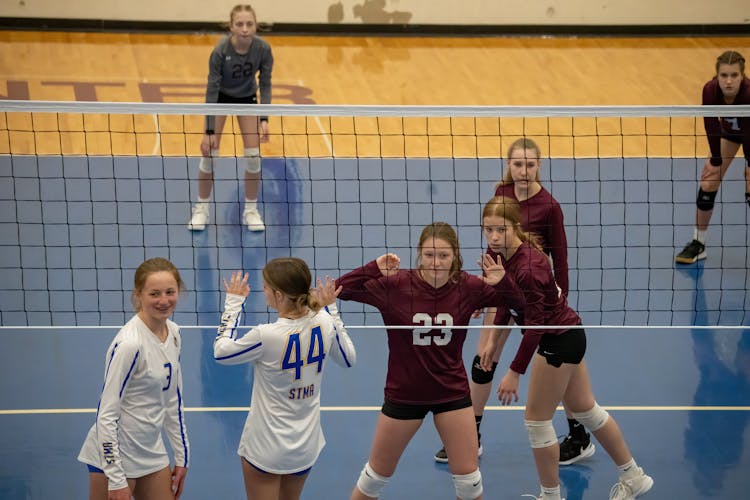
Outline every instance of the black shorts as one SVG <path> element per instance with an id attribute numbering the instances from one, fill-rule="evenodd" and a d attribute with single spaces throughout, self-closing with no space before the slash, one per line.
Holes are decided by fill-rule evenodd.
<path id="1" fill-rule="evenodd" d="M 226 104 L 257 104 L 257 95 L 252 95 L 244 97 L 235 97 L 227 95 L 221 92 L 219 92 L 217 103 Z"/>
<path id="2" fill-rule="evenodd" d="M 537 352 L 545 358 L 549 364 L 555 367 L 560 367 L 562 363 L 579 364 L 583 359 L 586 349 L 586 338 L 584 328 L 575 328 L 560 334 L 544 334 L 541 339 Z"/>
<path id="3" fill-rule="evenodd" d="M 727 140 L 736 144 L 742 144 L 742 140 L 743 140 L 742 134 L 730 133 L 725 130 L 722 129 L 721 134 L 721 138 Z"/>
<path id="4" fill-rule="evenodd" d="M 406 404 L 398 403 L 385 399 L 381 410 L 383 414 L 389 417 L 400 420 L 423 420 L 430 411 L 435 415 L 465 408 L 472 406 L 471 398 L 469 394 L 463 398 L 457 400 L 435 404 L 426 404 L 422 405 L 416 404 Z"/>
<path id="5" fill-rule="evenodd" d="M 242 460 L 245 461 L 245 462 L 256 470 L 264 474 L 272 474 L 268 472 L 255 465 L 246 458 L 243 455 Z M 293 473 L 288 474 L 288 475 L 299 476 L 305 475 L 309 473 L 313 467 L 309 467 L 309 468 Z"/>

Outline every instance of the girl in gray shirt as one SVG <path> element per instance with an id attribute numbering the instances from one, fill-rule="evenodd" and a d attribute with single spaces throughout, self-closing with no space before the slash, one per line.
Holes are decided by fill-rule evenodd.
<path id="1" fill-rule="evenodd" d="M 273 58 L 270 45 L 255 34 L 257 30 L 256 13 L 250 5 L 236 5 L 230 13 L 230 34 L 217 44 L 210 56 L 206 96 L 206 103 L 257 104 L 257 93 L 259 88 L 261 104 L 269 104 L 271 100 L 271 77 L 273 65 Z M 261 174 L 260 141 L 268 139 L 268 117 L 240 115 L 236 117 L 242 134 L 244 155 L 239 161 L 245 172 L 245 204 L 242 221 L 252 231 L 263 231 L 265 227 L 257 207 L 257 198 Z M 203 230 L 209 219 L 209 203 L 213 185 L 213 174 L 214 158 L 218 157 L 222 131 L 227 116 L 207 116 L 205 134 L 201 143 L 201 155 L 198 177 L 198 200 L 193 207 L 188 230 Z"/>

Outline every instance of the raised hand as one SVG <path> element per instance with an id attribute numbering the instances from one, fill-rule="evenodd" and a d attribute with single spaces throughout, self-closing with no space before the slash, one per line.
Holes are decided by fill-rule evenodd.
<path id="1" fill-rule="evenodd" d="M 223 280 L 225 292 L 246 297 L 250 291 L 250 287 L 248 283 L 249 274 L 241 271 L 234 271 L 228 283 L 225 278 Z"/>
<path id="2" fill-rule="evenodd" d="M 495 285 L 501 281 L 505 275 L 505 270 L 502 264 L 501 257 L 498 255 L 495 261 L 489 254 L 485 253 L 480 262 L 482 268 L 484 272 L 484 275 L 480 277 L 489 285 Z"/>
<path id="3" fill-rule="evenodd" d="M 335 286 L 335 281 L 326 274 L 325 283 L 319 278 L 317 280 L 317 287 L 310 291 L 318 301 L 318 302 L 324 306 L 334 303 L 343 287 L 339 286 L 337 289 Z"/>
<path id="4" fill-rule="evenodd" d="M 397 273 L 400 267 L 400 258 L 396 254 L 390 253 L 382 255 L 375 260 L 381 272 L 385 276 L 389 276 L 393 275 Z"/>

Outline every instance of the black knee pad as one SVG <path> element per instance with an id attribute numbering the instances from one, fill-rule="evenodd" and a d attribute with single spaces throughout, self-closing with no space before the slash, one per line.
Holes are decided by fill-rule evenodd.
<path id="1" fill-rule="evenodd" d="M 472 363 L 472 369 L 471 371 L 472 381 L 478 384 L 487 384 L 492 382 L 496 368 L 498 363 L 494 362 L 491 371 L 484 371 L 481 367 L 480 363 L 481 359 L 479 355 L 476 355 Z"/>
<path id="2" fill-rule="evenodd" d="M 711 192 L 707 192 L 700 188 L 698 194 L 697 198 L 696 203 L 698 209 L 704 211 L 709 211 L 714 208 L 714 204 L 718 191 Z"/>

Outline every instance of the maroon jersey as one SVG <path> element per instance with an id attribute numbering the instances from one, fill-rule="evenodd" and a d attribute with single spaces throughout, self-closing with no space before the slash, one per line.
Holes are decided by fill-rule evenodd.
<path id="1" fill-rule="evenodd" d="M 462 349 L 467 333 L 466 329 L 452 329 L 451 326 L 467 326 L 474 310 L 486 307 L 498 307 L 496 318 L 507 313 L 509 307 L 519 311 L 523 306 L 523 296 L 508 273 L 496 286 L 487 285 L 479 278 L 462 271 L 456 282 L 451 281 L 436 289 L 423 280 L 416 270 L 401 270 L 392 276 L 384 277 L 374 261 L 342 276 L 335 283 L 343 287 L 339 299 L 352 300 L 372 305 L 380 310 L 385 325 L 416 325 L 413 329 L 387 329 L 389 354 L 385 393 L 386 399 L 403 404 L 437 404 L 463 398 L 470 394 L 467 376 L 462 356 Z"/>
<path id="2" fill-rule="evenodd" d="M 721 139 L 722 135 L 742 144 L 745 158 L 748 166 L 750 166 L 750 117 L 740 117 L 736 118 L 728 117 L 704 117 L 704 125 L 709 146 L 712 164 L 716 166 L 721 165 Z M 724 97 L 716 77 L 705 84 L 702 95 L 702 105 L 730 105 L 725 102 Z M 741 81 L 738 93 L 731 105 L 750 105 L 750 80 L 746 77 Z"/>
<path id="3" fill-rule="evenodd" d="M 546 253 L 552 257 L 555 279 L 566 298 L 569 292 L 567 239 L 563 219 L 563 214 L 559 204 L 548 191 L 542 187 L 541 191 L 529 199 L 519 202 L 521 213 L 521 224 L 524 231 L 534 233 L 542 239 L 541 243 Z M 498 185 L 494 196 L 505 196 L 518 201 L 516 197 L 513 183 Z"/>
<path id="4" fill-rule="evenodd" d="M 576 312 L 568 306 L 566 297 L 557 289 L 548 257 L 528 243 L 523 243 L 509 260 L 501 259 L 507 273 L 511 275 L 525 296 L 525 306 L 514 321 L 521 326 L 566 325 L 580 325 L 581 321 Z M 517 373 L 524 374 L 543 334 L 559 335 L 565 331 L 560 329 L 539 330 L 523 330 L 523 338 L 510 368 Z M 507 324 L 510 316 L 506 309 L 501 316 L 500 311 L 495 319 L 496 323 Z M 493 257 L 497 256 L 490 250 L 489 252 Z"/>

